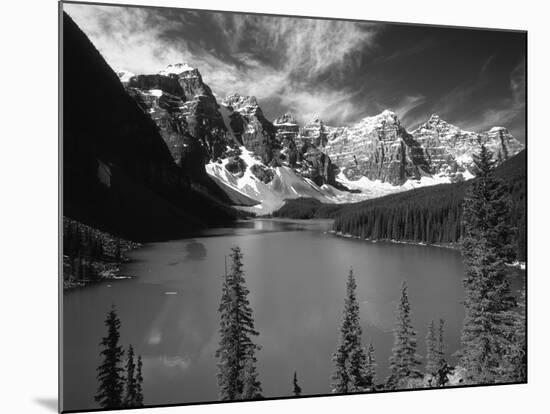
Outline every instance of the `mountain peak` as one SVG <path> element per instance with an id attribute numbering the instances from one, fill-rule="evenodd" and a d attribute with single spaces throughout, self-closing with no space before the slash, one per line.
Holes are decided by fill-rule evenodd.
<path id="1" fill-rule="evenodd" d="M 321 120 L 319 115 L 314 115 L 309 123 L 310 124 L 319 124 L 319 125 L 323 124 L 323 121 Z"/>
<path id="2" fill-rule="evenodd" d="M 500 126 L 494 126 L 487 132 L 492 133 L 497 133 L 501 131 L 505 134 L 509 133 L 508 129 L 504 127 Z"/>
<path id="3" fill-rule="evenodd" d="M 399 124 L 398 118 L 396 113 L 387 109 L 376 115 L 364 117 L 364 118 L 354 125 L 351 126 L 352 129 L 361 129 L 365 128 L 369 129 L 381 127 L 384 123 L 389 124 Z"/>
<path id="4" fill-rule="evenodd" d="M 382 117 L 389 117 L 396 118 L 397 116 L 395 112 L 391 110 L 387 109 L 384 110 L 377 116 Z"/>
<path id="5" fill-rule="evenodd" d="M 275 125 L 295 125 L 298 123 L 297 122 L 292 113 L 288 112 L 283 115 L 277 118 L 273 123 Z"/>
<path id="6" fill-rule="evenodd" d="M 244 96 L 236 93 L 232 93 L 234 94 L 227 95 L 225 99 L 221 102 L 226 106 L 231 106 L 234 110 L 238 110 L 247 107 L 259 107 L 257 100 L 255 96 Z"/>
<path id="7" fill-rule="evenodd" d="M 175 75 L 180 76 L 192 72 L 196 74 L 199 73 L 197 69 L 192 67 L 186 63 L 177 63 L 175 64 L 170 64 L 164 69 L 159 72 L 160 75 L 168 76 L 171 75 Z"/>

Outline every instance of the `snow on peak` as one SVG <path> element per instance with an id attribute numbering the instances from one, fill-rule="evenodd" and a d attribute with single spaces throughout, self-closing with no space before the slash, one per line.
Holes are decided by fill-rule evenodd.
<path id="1" fill-rule="evenodd" d="M 388 109 L 386 109 L 378 115 L 377 115 L 378 117 L 389 118 L 395 118 L 397 117 L 396 113 Z"/>
<path id="2" fill-rule="evenodd" d="M 291 112 L 288 112 L 273 121 L 273 124 L 277 126 L 278 125 L 297 125 L 296 119 L 294 117 Z"/>
<path id="3" fill-rule="evenodd" d="M 258 103 L 255 96 L 244 96 L 234 93 L 233 94 L 227 95 L 225 99 L 221 103 L 226 106 L 231 106 L 234 110 L 238 110 L 247 107 L 257 107 Z"/>
<path id="4" fill-rule="evenodd" d="M 119 78 L 120 81 L 124 84 L 124 83 L 128 83 L 130 79 L 131 78 L 135 76 L 135 74 L 129 71 L 123 70 L 117 70 L 116 73 Z"/>
<path id="5" fill-rule="evenodd" d="M 364 118 L 355 125 L 350 127 L 350 129 L 356 129 L 358 128 L 362 130 L 366 133 L 371 130 L 382 127 L 384 123 L 387 124 L 398 124 L 397 116 L 394 111 L 386 110 L 377 115 L 373 116 L 369 116 Z"/>
<path id="6" fill-rule="evenodd" d="M 177 64 L 172 64 L 168 65 L 165 69 L 160 71 L 159 74 L 162 75 L 168 76 L 169 75 L 180 75 L 183 73 L 196 70 L 196 69 L 190 66 L 186 63 L 175 63 Z"/>

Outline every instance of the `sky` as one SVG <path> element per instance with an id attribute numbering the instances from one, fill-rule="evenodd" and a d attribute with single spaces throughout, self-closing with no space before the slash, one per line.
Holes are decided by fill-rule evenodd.
<path id="1" fill-rule="evenodd" d="M 410 131 L 435 114 L 467 131 L 483 131 L 495 126 L 505 126 L 520 142 L 525 142 L 526 74 L 526 33 L 478 30 L 372 22 L 311 19 L 177 9 L 104 6 L 64 3 L 64 9 L 87 35 L 112 68 L 140 74 L 157 73 L 168 65 L 183 62 L 199 70 L 204 80 L 220 99 L 231 93 L 255 96 L 267 118 L 272 120 L 290 111 L 302 125 L 318 115 L 327 125 L 338 126 L 347 125 L 389 109 L 397 113 L 401 122 Z"/>

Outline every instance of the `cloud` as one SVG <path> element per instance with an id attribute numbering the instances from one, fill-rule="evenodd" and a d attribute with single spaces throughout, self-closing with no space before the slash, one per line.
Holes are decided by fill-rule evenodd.
<path id="1" fill-rule="evenodd" d="M 408 119 L 410 124 L 415 123 L 414 118 L 415 117 L 411 117 L 413 111 L 420 106 L 426 103 L 426 97 L 420 94 L 412 96 L 406 96 L 399 101 L 398 104 L 393 107 L 394 112 L 402 119 L 404 120 Z"/>
<path id="2" fill-rule="evenodd" d="M 344 71 L 358 61 L 354 60 L 354 52 L 359 51 L 363 52 L 367 49 L 373 47 L 375 36 L 377 32 L 377 25 L 366 23 L 356 23 L 343 21 L 262 16 L 251 16 L 236 14 L 219 14 L 215 15 L 217 20 L 230 43 L 233 52 L 237 52 L 241 47 L 247 47 L 259 54 L 267 54 L 279 56 L 280 60 L 276 66 L 284 72 L 295 75 L 299 75 L 302 80 L 312 79 L 330 69 L 332 72 Z"/>
<path id="3" fill-rule="evenodd" d="M 354 103 L 355 93 L 343 90 L 337 90 L 319 89 L 311 91 L 306 91 L 302 88 L 298 88 L 295 91 L 288 87 L 279 97 L 282 106 L 288 108 L 295 114 L 301 124 L 311 121 L 314 117 L 318 117 L 329 123 L 334 122 L 343 123 L 347 120 L 356 120 L 358 116 L 363 115 L 363 108 Z"/>
<path id="4" fill-rule="evenodd" d="M 493 126 L 503 126 L 509 129 L 511 133 L 521 140 L 524 140 L 525 130 L 526 85 L 525 82 L 525 62 L 521 61 L 511 72 L 509 78 L 509 96 L 490 103 L 489 108 L 481 112 L 481 114 L 470 119 L 465 122 L 465 127 L 471 130 L 476 131 L 485 130 Z"/>
<path id="5" fill-rule="evenodd" d="M 63 7 L 89 37 L 113 69 L 123 69 L 135 73 L 155 73 L 171 63 L 186 62 L 199 69 L 205 81 L 217 95 L 222 97 L 231 93 L 256 96 L 260 102 L 265 101 L 278 102 L 281 107 L 290 107 L 301 121 L 306 121 L 316 114 L 341 124 L 359 111 L 348 101 L 350 94 L 339 87 L 319 86 L 318 78 L 324 76 L 336 84 L 344 78 L 347 71 L 359 65 L 365 51 L 374 46 L 377 26 L 372 24 L 325 20 L 303 19 L 222 13 L 179 11 L 175 14 L 164 14 L 155 9 L 67 4 Z M 217 37 L 209 43 L 206 34 Z"/>

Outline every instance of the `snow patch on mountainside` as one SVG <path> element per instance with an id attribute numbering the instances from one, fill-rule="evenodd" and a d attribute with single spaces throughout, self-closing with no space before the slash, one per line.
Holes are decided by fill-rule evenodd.
<path id="1" fill-rule="evenodd" d="M 177 63 L 175 64 L 171 64 L 169 65 L 164 69 L 159 72 L 160 75 L 168 76 L 171 75 L 179 75 L 185 72 L 187 72 L 195 70 L 196 69 L 192 67 L 185 63 Z"/>
<path id="2" fill-rule="evenodd" d="M 410 190 L 422 187 L 451 183 L 451 179 L 443 174 L 434 176 L 423 176 L 418 180 L 408 179 L 403 185 L 397 186 L 391 184 L 380 180 L 371 180 L 365 177 L 362 177 L 357 180 L 350 180 L 341 172 L 336 178 L 341 183 L 352 190 L 360 190 L 361 194 L 352 194 L 350 198 L 356 201 L 381 197 L 391 194 Z"/>
<path id="3" fill-rule="evenodd" d="M 251 169 L 255 165 L 264 166 L 261 160 L 243 147 L 240 147 L 241 153 L 240 157 L 246 164 L 246 169 L 242 175 L 231 173 L 225 168 L 230 159 L 225 159 L 217 161 L 212 161 L 205 166 L 208 174 L 241 194 L 260 202 L 260 204 L 250 207 L 239 207 L 257 214 L 268 214 L 283 206 L 285 199 L 304 197 L 315 198 L 326 203 L 339 203 L 362 200 L 359 194 L 353 194 L 339 190 L 329 185 L 318 186 L 312 181 L 299 175 L 291 168 L 283 166 L 273 168 L 274 178 L 267 184 L 256 178 Z"/>
<path id="4" fill-rule="evenodd" d="M 448 176 L 423 177 L 418 180 L 409 180 L 399 187 L 379 180 L 370 180 L 365 177 L 355 180 L 349 180 L 342 172 L 337 176 L 337 180 L 351 190 L 357 190 L 361 192 L 351 192 L 338 189 L 331 185 L 318 186 L 312 181 L 299 175 L 291 168 L 283 166 L 273 168 L 274 178 L 267 184 L 256 178 L 251 169 L 255 165 L 264 166 L 261 160 L 243 147 L 240 147 L 241 153 L 239 157 L 247 164 L 243 175 L 230 173 L 226 168 L 229 158 L 210 162 L 205 166 L 208 174 L 225 185 L 230 187 L 235 191 L 260 203 L 250 207 L 238 207 L 259 214 L 269 214 L 283 206 L 285 199 L 290 199 L 304 197 L 315 198 L 325 203 L 350 203 L 362 201 L 416 188 L 452 182 Z"/>
<path id="5" fill-rule="evenodd" d="M 116 73 L 119 78 L 119 79 L 123 85 L 127 84 L 131 78 L 135 76 L 135 74 L 131 72 L 124 70 L 117 70 Z"/>

